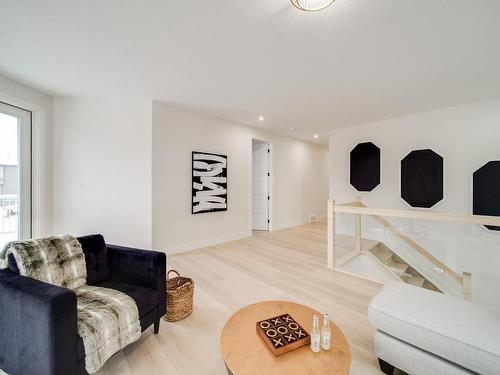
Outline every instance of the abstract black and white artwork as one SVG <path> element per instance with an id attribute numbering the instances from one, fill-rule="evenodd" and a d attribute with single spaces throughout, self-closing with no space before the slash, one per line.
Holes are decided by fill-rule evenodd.
<path id="1" fill-rule="evenodd" d="M 202 152 L 192 152 L 192 214 L 221 211 L 227 211 L 227 156 Z"/>

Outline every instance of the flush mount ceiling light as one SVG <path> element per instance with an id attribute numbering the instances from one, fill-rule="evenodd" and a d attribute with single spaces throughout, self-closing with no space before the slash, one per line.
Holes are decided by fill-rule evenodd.
<path id="1" fill-rule="evenodd" d="M 304 11 L 311 11 L 309 12 L 319 11 L 326 8 L 332 4 L 335 0 L 291 0 L 291 3 L 297 8 Z"/>

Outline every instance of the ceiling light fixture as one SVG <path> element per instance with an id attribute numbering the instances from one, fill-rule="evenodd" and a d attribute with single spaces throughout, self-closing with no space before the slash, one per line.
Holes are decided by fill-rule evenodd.
<path id="1" fill-rule="evenodd" d="M 291 0 L 291 3 L 297 8 L 304 11 L 308 11 L 312 12 L 319 11 L 326 8 L 332 4 L 335 0 Z"/>
<path id="2" fill-rule="evenodd" d="M 259 121 L 262 121 L 260 122 L 264 121 L 264 116 L 259 116 L 258 120 L 259 118 Z"/>
<path id="3" fill-rule="evenodd" d="M 314 137 L 316 140 L 318 138 L 318 134 L 315 134 Z"/>

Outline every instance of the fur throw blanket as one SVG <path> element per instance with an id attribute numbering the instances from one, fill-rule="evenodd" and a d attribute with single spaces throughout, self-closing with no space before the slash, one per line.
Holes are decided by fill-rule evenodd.
<path id="1" fill-rule="evenodd" d="M 134 300 L 126 294 L 112 289 L 89 286 L 82 286 L 76 290 L 78 307 L 78 335 L 83 338 L 86 358 L 86 370 L 90 373 L 97 372 L 111 356 L 131 343 L 139 339 L 141 335 L 141 328 L 139 320 L 137 307 Z"/>
<path id="2" fill-rule="evenodd" d="M 65 287 L 73 290 L 86 284 L 86 267 L 84 255 L 80 244 L 74 237 L 68 235 L 60 237 L 54 236 L 38 239 L 9 242 L 0 253 L 0 268 L 7 268 L 9 254 L 13 254 L 21 275 L 26 276 L 44 282 L 59 286 Z"/>
<path id="3" fill-rule="evenodd" d="M 83 340 L 85 351 L 85 365 L 88 373 L 95 373 L 115 353 L 139 338 L 141 334 L 141 329 L 138 317 L 138 310 L 134 300 L 125 294 L 115 290 L 86 285 L 86 269 L 85 258 L 80 244 L 77 239 L 68 235 L 60 236 L 54 236 L 31 240 L 9 242 L 0 253 L 0 269 L 8 268 L 9 253 L 14 256 L 21 275 L 33 278 L 40 281 L 71 289 L 77 296 L 78 334 Z"/>

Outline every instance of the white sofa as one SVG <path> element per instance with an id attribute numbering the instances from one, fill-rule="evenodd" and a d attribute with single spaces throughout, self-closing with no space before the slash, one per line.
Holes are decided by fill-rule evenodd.
<path id="1" fill-rule="evenodd" d="M 393 282 L 386 285 L 372 301 L 369 307 L 369 319 L 376 330 L 374 338 L 374 349 L 382 370 L 385 374 L 392 374 L 394 367 L 404 371 L 411 375 L 452 375 L 469 374 L 500 375 L 500 311 L 495 309 L 458 298 L 398 282 Z"/>

